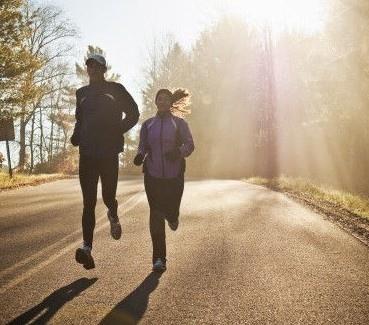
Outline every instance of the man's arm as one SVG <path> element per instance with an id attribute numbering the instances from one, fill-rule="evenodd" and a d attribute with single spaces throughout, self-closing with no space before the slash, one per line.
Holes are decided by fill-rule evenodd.
<path id="1" fill-rule="evenodd" d="M 81 119 L 81 115 L 78 91 L 77 89 L 76 94 L 76 108 L 75 115 L 76 121 L 73 133 L 70 140 L 73 146 L 78 146 L 80 142 L 80 137 Z"/>
<path id="2" fill-rule="evenodd" d="M 137 166 L 141 165 L 143 162 L 148 152 L 147 141 L 147 122 L 144 122 L 141 127 L 140 134 L 138 149 L 137 153 L 134 159 L 134 164 Z"/>
<path id="3" fill-rule="evenodd" d="M 137 124 L 140 115 L 139 112 L 138 107 L 136 103 L 132 97 L 128 92 L 123 85 L 119 84 L 116 84 L 120 86 L 119 87 L 118 92 L 119 90 L 119 101 L 120 109 L 125 113 L 125 117 L 121 122 L 121 129 L 122 133 L 124 133 L 131 129 L 133 126 Z"/>
<path id="4" fill-rule="evenodd" d="M 139 141 L 138 149 L 137 153 L 142 155 L 144 158 L 147 153 L 148 153 L 147 140 L 147 121 L 143 123 L 141 127 Z"/>

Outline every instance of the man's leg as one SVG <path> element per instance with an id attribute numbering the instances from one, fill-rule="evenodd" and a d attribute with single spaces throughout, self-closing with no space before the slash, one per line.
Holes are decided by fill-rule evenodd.
<path id="1" fill-rule="evenodd" d="M 118 216 L 117 212 L 118 204 L 116 198 L 116 193 L 118 177 L 119 163 L 119 159 L 118 154 L 115 155 L 101 158 L 99 162 L 99 172 L 101 177 L 102 191 L 102 195 L 104 203 L 108 209 L 108 217 L 110 221 L 111 225 L 111 234 L 114 239 L 119 239 L 121 236 L 121 227 Z"/>
<path id="2" fill-rule="evenodd" d="M 119 162 L 119 158 L 117 153 L 116 155 L 105 157 L 99 159 L 99 170 L 101 178 L 102 191 L 102 195 L 104 203 L 107 207 L 111 211 L 116 213 L 117 208 L 116 193 L 118 176 Z"/>
<path id="3" fill-rule="evenodd" d="M 83 207 L 82 222 L 83 236 L 84 244 L 92 249 L 93 235 L 95 224 L 95 209 L 97 198 L 97 185 L 99 176 L 96 161 L 93 157 L 90 157 L 81 155 L 80 158 L 79 169 L 79 173 L 80 183 L 82 191 L 83 197 Z"/>
<path id="4" fill-rule="evenodd" d="M 75 258 L 78 263 L 83 264 L 84 269 L 91 269 L 95 267 L 93 258 L 91 254 L 94 228 L 95 226 L 95 210 L 97 195 L 98 172 L 96 162 L 94 158 L 85 156 L 80 156 L 79 173 L 80 181 L 83 197 L 83 211 L 82 218 L 83 240 L 83 247 L 76 250 Z"/>

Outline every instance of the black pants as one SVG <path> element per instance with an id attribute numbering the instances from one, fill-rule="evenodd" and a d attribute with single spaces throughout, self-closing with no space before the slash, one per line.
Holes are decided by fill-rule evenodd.
<path id="1" fill-rule="evenodd" d="M 182 175 L 176 178 L 166 179 L 156 178 L 151 176 L 146 172 L 144 178 L 145 189 L 150 208 L 150 231 L 153 248 L 153 254 L 152 258 L 154 262 L 158 258 L 166 259 L 166 249 L 165 226 L 165 218 L 170 222 L 178 220 L 179 214 L 179 210 L 184 188 L 184 176 Z"/>
<path id="2" fill-rule="evenodd" d="M 83 239 L 85 244 L 92 247 L 93 238 L 93 234 L 95 226 L 95 209 L 97 198 L 97 188 L 99 177 L 101 177 L 102 195 L 104 203 L 111 212 L 117 214 L 117 207 L 116 194 L 118 175 L 119 162 L 117 153 L 111 156 L 99 157 L 80 155 L 79 166 L 79 175 L 83 198 L 83 210 L 82 219 Z"/>

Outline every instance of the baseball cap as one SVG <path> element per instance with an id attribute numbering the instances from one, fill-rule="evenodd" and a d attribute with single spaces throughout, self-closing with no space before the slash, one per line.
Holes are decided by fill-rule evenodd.
<path id="1" fill-rule="evenodd" d="M 106 60 L 103 55 L 97 54 L 90 54 L 86 60 L 86 64 L 89 62 L 87 61 L 93 60 L 106 67 Z"/>

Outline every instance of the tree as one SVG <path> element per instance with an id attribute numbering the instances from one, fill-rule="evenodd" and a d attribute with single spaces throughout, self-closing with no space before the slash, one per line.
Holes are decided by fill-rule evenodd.
<path id="1" fill-rule="evenodd" d="M 25 19 L 30 22 L 29 26 L 31 31 L 29 36 L 25 45 L 29 52 L 41 62 L 41 65 L 33 69 L 28 69 L 22 78 L 20 84 L 22 95 L 19 105 L 20 112 L 19 143 L 19 168 L 23 169 L 26 162 L 26 130 L 28 123 L 32 120 L 32 127 L 34 126 L 34 119 L 37 111 L 39 114 L 39 126 L 40 130 L 39 147 L 39 151 L 40 159 L 43 160 L 43 113 L 41 105 L 45 97 L 55 91 L 52 81 L 59 76 L 65 75 L 69 73 L 67 67 L 62 60 L 69 55 L 72 47 L 67 41 L 76 36 L 76 31 L 67 19 L 64 18 L 63 13 L 59 8 L 51 6 L 40 7 L 36 7 L 27 1 L 23 10 Z M 32 137 L 34 132 L 32 128 L 31 133 Z"/>
<path id="2" fill-rule="evenodd" d="M 146 83 L 142 91 L 144 108 L 141 117 L 141 121 L 153 115 L 156 110 L 154 101 L 157 91 L 162 88 L 167 88 L 171 89 L 180 88 L 187 88 L 189 79 L 188 70 L 190 65 L 190 61 L 188 56 L 182 49 L 178 43 L 173 40 L 173 38 L 169 37 L 159 46 L 155 41 L 153 47 L 150 51 L 147 66 L 144 71 Z"/>
<path id="3" fill-rule="evenodd" d="M 87 68 L 84 63 L 82 64 L 76 63 L 75 66 L 76 74 L 82 85 L 84 85 L 88 84 L 89 80 L 89 78 L 87 72 Z M 84 58 L 85 63 L 90 54 L 99 54 L 104 56 L 105 58 L 106 54 L 105 51 L 101 48 L 97 46 L 89 45 L 86 54 Z M 120 75 L 116 73 L 111 72 L 111 67 L 109 64 L 107 67 L 107 71 L 105 75 L 105 79 L 109 81 L 117 81 L 120 79 Z"/>
<path id="4" fill-rule="evenodd" d="M 3 167 L 3 163 L 5 160 L 4 156 L 0 151 L 0 171 Z"/>
<path id="5" fill-rule="evenodd" d="M 201 175 L 229 177 L 253 173 L 254 144 L 256 143 L 255 132 L 256 122 L 261 86 L 259 68 L 260 45 L 255 31 L 243 22 L 229 17 L 225 17 L 212 27 L 202 33 L 191 53 L 191 68 L 189 69 L 192 99 L 194 109 L 189 119 L 196 143 L 196 152 L 189 162 L 189 169 Z M 237 150 L 231 150 L 237 146 Z"/>
<path id="6" fill-rule="evenodd" d="M 28 70 L 38 68 L 39 62 L 37 59 L 25 45 L 26 40 L 30 34 L 30 20 L 24 15 L 22 11 L 25 1 L 21 0 L 0 0 L 0 64 L 0 112 L 2 117 L 6 115 L 15 117 L 14 107 L 21 101 L 22 95 L 21 89 L 19 89 L 19 78 Z"/>

